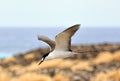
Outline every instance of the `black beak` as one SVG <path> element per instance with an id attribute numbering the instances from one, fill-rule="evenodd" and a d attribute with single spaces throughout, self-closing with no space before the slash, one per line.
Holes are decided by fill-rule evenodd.
<path id="1" fill-rule="evenodd" d="M 43 61 L 44 60 L 41 60 L 38 65 L 40 65 Z"/>
<path id="2" fill-rule="evenodd" d="M 38 65 L 39 65 L 45 60 L 46 56 L 48 56 L 49 53 L 48 53 L 44 55 L 43 56 L 41 60 Z"/>
<path id="3" fill-rule="evenodd" d="M 38 65 L 39 65 L 44 61 L 45 57 L 43 57 L 39 63 Z"/>

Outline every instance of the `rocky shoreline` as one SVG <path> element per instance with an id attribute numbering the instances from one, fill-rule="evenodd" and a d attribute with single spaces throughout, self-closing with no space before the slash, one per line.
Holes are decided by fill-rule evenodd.
<path id="1" fill-rule="evenodd" d="M 90 45 L 86 45 L 72 46 L 71 49 L 76 52 L 80 52 L 80 54 L 73 57 L 68 58 L 64 59 L 57 59 L 46 61 L 39 66 L 38 67 L 38 63 L 42 56 L 43 55 L 49 51 L 49 48 L 39 48 L 28 52 L 24 54 L 20 54 L 12 57 L 0 60 L 0 81 L 27 81 L 25 80 L 32 81 L 120 81 L 120 43 L 116 44 L 102 44 Z M 7 77 L 9 78 L 4 78 Z M 81 53 L 82 52 L 84 53 Z M 33 78 L 30 78 L 31 77 Z"/>

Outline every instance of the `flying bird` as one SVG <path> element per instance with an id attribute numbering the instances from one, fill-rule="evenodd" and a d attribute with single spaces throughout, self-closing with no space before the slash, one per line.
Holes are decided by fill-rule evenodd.
<path id="1" fill-rule="evenodd" d="M 77 25 L 74 25 L 68 28 L 62 32 L 57 35 L 56 34 L 55 40 L 56 41 L 54 41 L 47 37 L 42 35 L 43 36 L 38 36 L 38 40 L 40 40 L 46 43 L 50 46 L 50 52 L 46 53 L 48 54 L 43 55 L 41 61 L 40 60 L 39 65 L 45 60 L 57 58 L 64 58 L 72 56 L 75 54 L 79 54 L 77 53 L 72 51 L 71 48 L 71 38 L 80 27 L 80 24 L 75 24 Z"/>

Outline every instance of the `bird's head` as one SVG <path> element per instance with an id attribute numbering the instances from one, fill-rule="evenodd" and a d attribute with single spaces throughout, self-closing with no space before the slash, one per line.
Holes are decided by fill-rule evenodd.
<path id="1" fill-rule="evenodd" d="M 47 53 L 44 55 L 43 55 L 41 60 L 38 65 L 40 65 L 45 59 L 49 54 L 49 52 Z"/>

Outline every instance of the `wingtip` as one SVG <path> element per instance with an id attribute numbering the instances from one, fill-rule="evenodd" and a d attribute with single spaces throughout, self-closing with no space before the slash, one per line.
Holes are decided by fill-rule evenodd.
<path id="1" fill-rule="evenodd" d="M 72 26 L 80 27 L 82 25 L 80 24 L 76 24 Z"/>
<path id="2" fill-rule="evenodd" d="M 37 36 L 39 41 L 40 39 L 41 41 L 42 36 L 43 35 L 39 35 Z"/>
<path id="3" fill-rule="evenodd" d="M 70 27 L 73 27 L 78 30 L 80 28 L 81 24 L 76 24 Z"/>
<path id="4" fill-rule="evenodd" d="M 49 39 L 49 38 L 43 35 L 38 35 L 38 40 Z"/>
<path id="5" fill-rule="evenodd" d="M 75 24 L 76 26 L 80 26 L 82 24 Z"/>
<path id="6" fill-rule="evenodd" d="M 41 40 L 41 37 L 39 35 L 37 36 L 38 40 Z"/>

